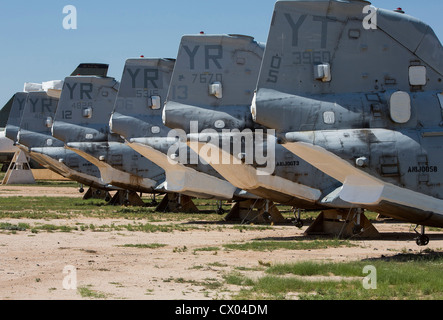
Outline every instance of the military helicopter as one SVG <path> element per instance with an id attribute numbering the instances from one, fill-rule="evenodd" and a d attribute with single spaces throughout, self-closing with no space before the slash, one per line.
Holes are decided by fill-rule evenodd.
<path id="1" fill-rule="evenodd" d="M 161 119 L 162 105 L 166 98 L 176 59 L 162 58 L 146 58 L 142 56 L 138 58 L 131 58 L 126 60 L 117 98 L 109 123 L 111 131 L 120 135 L 128 146 L 163 169 L 165 173 L 165 179 L 159 187 L 167 193 L 157 210 L 165 211 L 167 205 L 171 211 L 198 211 L 197 207 L 193 204 L 192 197 L 204 198 L 215 197 L 207 193 L 198 193 L 174 184 L 175 180 L 171 178 L 168 163 L 164 157 L 162 152 L 143 143 L 138 140 L 149 141 L 160 149 L 167 139 L 169 129 L 164 126 Z"/>
<path id="2" fill-rule="evenodd" d="M 200 186 L 197 190 L 182 184 L 180 178 L 184 175 L 199 175 L 193 169 L 187 170 L 168 162 L 165 150 L 170 144 L 175 143 L 174 139 L 168 137 L 169 129 L 162 124 L 162 105 L 166 99 L 175 63 L 174 59 L 144 58 L 128 59 L 125 65 L 117 101 L 110 122 L 111 130 L 124 138 L 129 147 L 155 163 L 165 171 L 166 178 L 162 186 L 166 191 L 187 197 L 206 198 L 213 198 L 218 196 L 226 189 L 225 185 L 213 194 L 209 188 L 205 189 Z"/>
<path id="3" fill-rule="evenodd" d="M 27 157 L 33 159 L 44 167 L 64 177 L 77 182 L 81 185 L 79 192 L 84 193 L 83 184 L 90 187 L 84 198 L 97 197 L 100 193 L 103 198 L 109 197 L 108 191 L 113 189 L 109 186 L 105 185 L 101 182 L 98 169 L 91 164 L 85 161 L 74 153 L 64 149 L 63 144 L 55 139 L 50 134 L 50 124 L 58 103 L 58 97 L 60 93 L 61 85 L 61 81 L 49 81 L 42 84 L 25 84 L 24 92 L 19 92 L 15 94 L 5 131 L 6 137 L 13 141 L 16 146 L 25 153 Z"/>
<path id="4" fill-rule="evenodd" d="M 382 215 L 423 226 L 417 238 L 417 245 L 427 245 L 429 241 L 424 226 L 443 227 L 442 153 L 441 154 L 443 115 L 442 87 L 443 71 L 443 47 L 429 25 L 398 10 L 394 11 L 376 8 L 367 1 L 314 0 L 310 1 L 277 1 L 275 8 L 255 97 L 251 109 L 254 122 L 277 130 L 278 142 L 296 155 L 343 184 L 335 196 L 359 208 L 378 212 Z"/>
<path id="5" fill-rule="evenodd" d="M 239 190 L 221 177 L 216 171 L 209 166 L 203 164 L 197 159 L 194 164 L 189 160 L 195 156 L 186 144 L 186 133 L 184 141 L 180 141 L 176 135 L 176 131 L 169 128 L 163 124 L 162 117 L 163 104 L 166 100 L 168 91 L 173 94 L 184 89 L 182 86 L 176 87 L 170 87 L 171 78 L 180 62 L 181 56 L 179 55 L 177 60 L 167 59 L 149 58 L 127 59 L 114 111 L 111 117 L 110 124 L 111 130 L 124 138 L 129 146 L 164 169 L 166 174 L 166 179 L 163 185 L 165 189 L 169 194 L 173 193 L 178 194 L 182 198 L 186 197 L 203 199 L 230 200 L 236 197 L 255 197 Z M 222 203 L 219 202 L 218 213 L 223 214 Z"/>
<path id="6" fill-rule="evenodd" d="M 341 186 L 341 182 L 336 181 L 275 142 L 276 138 L 267 128 L 254 122 L 250 110 L 258 78 L 265 45 L 256 42 L 253 37 L 242 35 L 196 35 L 198 36 L 183 36 L 171 83 L 171 88 L 164 108 L 163 117 L 165 125 L 187 135 L 187 143 L 194 152 L 234 186 L 267 201 L 267 206 L 272 206 L 277 203 L 294 206 L 296 213 L 296 224 L 301 227 L 300 209 L 311 210 L 330 208 L 350 208 L 350 204 L 328 196 Z"/>
<path id="7" fill-rule="evenodd" d="M 154 189 L 162 182 L 164 175 L 163 170 L 128 147 L 119 135 L 113 134 L 109 129 L 109 119 L 116 100 L 119 84 L 114 78 L 108 77 L 106 71 L 100 76 L 86 76 L 78 75 L 65 78 L 59 104 L 51 128 L 53 136 L 63 142 L 66 148 L 73 151 L 99 168 L 102 180 L 108 184 L 122 189 L 118 196 L 120 200 L 116 202 L 137 205 L 145 205 L 137 193 L 151 193 L 158 192 Z"/>

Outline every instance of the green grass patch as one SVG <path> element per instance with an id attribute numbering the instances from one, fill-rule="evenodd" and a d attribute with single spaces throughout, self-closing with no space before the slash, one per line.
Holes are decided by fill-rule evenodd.
<path id="1" fill-rule="evenodd" d="M 270 230 L 274 228 L 272 226 L 262 225 L 234 225 L 231 229 L 238 230 L 241 232 L 246 231 L 259 231 Z"/>
<path id="2" fill-rule="evenodd" d="M 78 191 L 77 189 L 79 185 L 77 182 L 73 181 L 53 180 L 37 180 L 34 185 L 36 186 L 53 187 L 72 187 L 73 189 L 73 193 Z M 17 184 L 14 186 L 22 186 L 29 187 L 29 184 Z M 2 179 L 2 175 L 4 176 L 5 172 L 0 174 L 0 179 Z"/>
<path id="3" fill-rule="evenodd" d="M 202 248 L 198 248 L 194 249 L 194 252 L 198 252 L 201 251 L 206 252 L 210 252 L 219 251 L 220 249 L 220 247 L 204 247 Z"/>
<path id="4" fill-rule="evenodd" d="M 57 231 L 66 232 L 70 232 L 73 230 L 77 230 L 77 227 L 71 227 L 62 225 L 60 226 L 49 224 L 37 225 L 32 227 L 27 223 L 23 223 L 13 224 L 4 222 L 0 222 L 0 230 L 14 231 L 25 231 L 30 230 L 34 233 L 38 233 L 40 231 L 53 232 Z"/>
<path id="5" fill-rule="evenodd" d="M 11 224 L 11 223 L 0 222 L 0 230 L 15 231 L 25 231 L 29 229 L 30 227 L 30 225 L 26 223 Z"/>
<path id="6" fill-rule="evenodd" d="M 242 274 L 239 272 L 234 271 L 227 274 L 223 275 L 223 278 L 226 282 L 228 284 L 240 286 L 252 286 L 256 283 L 254 281 L 246 277 Z"/>
<path id="7" fill-rule="evenodd" d="M 302 262 L 274 265 L 266 269 L 266 275 L 255 280 L 245 278 L 237 274 L 229 275 L 224 279 L 229 283 L 249 287 L 241 289 L 235 299 L 285 299 L 295 296 L 299 299 L 314 300 L 415 300 L 441 300 L 443 296 L 443 279 L 442 275 L 443 255 L 433 252 L 415 255 L 401 254 L 389 259 L 383 259 L 341 263 Z M 376 289 L 364 289 L 363 280 L 368 274 L 363 273 L 364 266 L 375 266 L 376 274 Z M 331 279 L 331 275 L 339 278 Z"/>
<path id="8" fill-rule="evenodd" d="M 103 210 L 105 202 L 100 200 L 86 200 L 74 198 L 56 197 L 6 197 L 4 198 L 0 198 L 0 218 L 13 218 L 18 219 L 22 218 L 37 219 L 67 219 L 80 216 L 89 216 L 94 213 L 99 216 L 102 211 L 110 211 L 111 207 L 107 208 L 107 210 Z"/>
<path id="9" fill-rule="evenodd" d="M 77 288 L 77 292 L 79 293 L 81 297 L 86 298 L 100 299 L 104 299 L 108 296 L 106 294 L 99 292 L 95 290 L 90 289 L 89 285 L 84 287 L 81 287 Z"/>
<path id="10" fill-rule="evenodd" d="M 211 290 L 215 290 L 220 288 L 224 285 L 223 284 L 222 282 L 216 279 L 212 278 L 206 278 L 201 281 L 184 279 L 184 278 L 179 277 L 181 278 L 169 278 L 163 281 L 166 282 L 172 282 L 186 284 L 190 284 L 194 286 L 200 286 L 205 288 L 206 289 Z"/>
<path id="11" fill-rule="evenodd" d="M 121 226 L 129 231 L 138 231 L 150 233 L 160 232 L 164 232 L 169 233 L 167 232 L 182 231 L 187 231 L 198 228 L 196 227 L 178 224 L 167 224 L 159 225 L 148 223 L 144 224 L 140 223 L 138 224 L 129 224 Z"/>
<path id="12" fill-rule="evenodd" d="M 54 197 L 17 197 L 4 197 L 0 198 L 0 219 L 5 218 L 9 218 L 18 219 L 22 218 L 33 219 L 68 219 L 82 217 L 105 218 L 121 218 L 131 220 L 136 220 L 143 219 L 151 222 L 170 221 L 203 221 L 207 223 L 218 222 L 223 221 L 223 217 L 208 209 L 209 205 L 200 201 L 196 201 L 203 213 L 188 214 L 182 213 L 156 212 L 154 207 L 148 206 L 150 201 L 145 198 L 146 207 L 134 207 L 116 206 L 108 205 L 104 200 L 96 199 L 83 200 L 80 195 L 78 198 Z"/>
<path id="13" fill-rule="evenodd" d="M 42 225 L 38 225 L 33 227 L 33 230 L 37 231 L 56 232 L 54 231 L 66 232 L 70 232 L 74 230 L 77 230 L 77 227 L 72 227 L 63 225 L 59 226 L 51 224 L 46 224 Z"/>
<path id="14" fill-rule="evenodd" d="M 129 244 L 121 245 L 120 247 L 138 248 L 145 249 L 154 249 L 161 248 L 167 246 L 166 244 L 154 243 L 150 243 L 152 244 Z"/>
<path id="15" fill-rule="evenodd" d="M 229 266 L 230 265 L 218 262 L 213 262 L 215 263 L 211 263 L 207 264 L 207 266 L 212 267 L 220 267 L 224 268 Z"/>
<path id="16" fill-rule="evenodd" d="M 217 206 L 216 201 L 210 201 L 202 199 L 195 199 L 193 200 L 201 213 L 183 213 L 155 212 L 155 206 L 149 206 L 151 199 L 144 198 L 147 207 L 140 207 L 110 206 L 103 200 L 95 199 L 83 200 L 80 194 L 78 198 L 54 197 L 8 197 L 0 198 L 0 218 L 6 218 L 55 219 L 65 219 L 81 217 L 111 218 L 138 219 L 146 219 L 151 222 L 184 220 L 190 222 L 203 222 L 208 224 L 222 222 L 224 217 L 216 214 Z M 236 225 L 231 227 L 241 232 L 252 230 L 265 230 L 273 228 L 272 226 L 262 225 Z M 293 218 L 294 214 L 289 206 L 279 206 L 279 209 L 285 218 Z M 41 182 L 42 185 L 52 185 L 56 187 L 70 186 L 71 182 Z M 319 212 L 305 212 L 302 216 L 303 219 L 312 220 L 318 216 Z M 371 219 L 375 219 L 376 214 L 367 212 L 366 216 Z M 228 213 L 230 206 L 225 204 L 223 207 Z M 73 194 L 78 193 L 73 187 Z"/>
<path id="17" fill-rule="evenodd" d="M 329 240 L 316 240 L 310 241 L 306 240 L 282 241 L 255 241 L 243 243 L 229 244 L 222 245 L 224 248 L 232 250 L 246 250 L 261 251 L 288 250 L 307 250 L 322 249 L 344 247 L 350 247 L 354 245 L 347 241 L 336 239 Z"/>
<path id="18" fill-rule="evenodd" d="M 365 264 L 363 263 L 320 263 L 312 261 L 304 261 L 304 262 L 285 264 L 280 264 L 272 266 L 265 271 L 269 274 L 278 275 L 286 275 L 288 274 L 304 276 L 323 276 L 334 275 L 347 277 L 362 276 L 362 269 Z"/>

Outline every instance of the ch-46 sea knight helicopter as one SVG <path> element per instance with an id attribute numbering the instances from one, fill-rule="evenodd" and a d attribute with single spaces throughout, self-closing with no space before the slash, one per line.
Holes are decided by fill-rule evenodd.
<path id="1" fill-rule="evenodd" d="M 83 185 L 90 187 L 84 198 L 97 197 L 106 199 L 110 197 L 108 191 L 116 189 L 111 186 L 105 184 L 101 181 L 99 169 L 73 152 L 65 149 L 62 142 L 55 139 L 51 136 L 50 126 L 56 110 L 60 93 L 62 81 L 48 81 L 36 88 L 37 84 L 26 84 L 25 91 L 16 93 L 6 128 L 6 136 L 10 139 L 29 157 L 48 169 L 59 174 L 68 179 L 78 182 L 81 186 L 79 191 L 83 193 Z"/>
<path id="2" fill-rule="evenodd" d="M 72 76 L 65 78 L 59 102 L 52 126 L 52 135 L 63 142 L 66 148 L 73 151 L 99 168 L 102 180 L 106 183 L 121 189 L 115 197 L 115 202 L 144 206 L 145 204 L 137 193 L 158 193 L 156 189 L 164 179 L 164 173 L 162 169 L 127 146 L 119 135 L 109 132 L 109 120 L 116 100 L 119 84 L 114 78 L 108 77 L 107 72 L 99 76 Z"/>
<path id="3" fill-rule="evenodd" d="M 195 170 L 183 168 L 179 165 L 175 165 L 169 162 L 167 156 L 167 149 L 175 140 L 168 137 L 169 129 L 162 124 L 162 107 L 167 95 L 171 78 L 176 59 L 148 58 L 127 59 L 125 66 L 115 107 L 109 123 L 111 130 L 125 139 L 127 144 L 138 153 L 150 160 L 163 169 L 165 173 L 165 180 L 161 187 L 168 193 L 164 199 L 169 202 L 173 201 L 184 209 L 189 206 L 195 207 L 192 203 L 192 198 L 215 198 L 226 189 L 226 182 L 222 186 L 216 183 L 217 179 L 209 176 L 212 180 L 205 189 L 204 185 L 199 185 L 199 189 L 195 189 L 190 186 L 186 186 L 184 176 L 193 176 L 193 182 L 197 181 Z M 212 186 L 218 186 L 214 194 L 210 192 Z"/>
<path id="4" fill-rule="evenodd" d="M 250 108 L 257 82 L 263 54 L 264 45 L 256 42 L 252 37 L 239 35 L 200 35 L 200 36 L 183 36 L 168 97 L 164 110 L 164 122 L 167 127 L 183 130 L 189 139 L 188 145 L 204 160 L 233 185 L 266 200 L 268 206 L 276 203 L 294 206 L 299 209 L 349 208 L 349 204 L 342 201 L 330 201 L 328 195 L 342 185 L 333 179 L 276 143 L 276 137 L 264 127 L 253 122 Z M 296 223 L 301 227 L 301 220 L 298 214 Z"/>
<path id="5" fill-rule="evenodd" d="M 168 199 L 178 196 L 178 200 L 182 206 L 190 203 L 192 198 L 224 200 L 230 200 L 236 197 L 255 197 L 242 192 L 218 175 L 216 171 L 198 161 L 192 164 L 188 161 L 191 155 L 185 141 L 181 142 L 170 128 L 166 127 L 162 121 L 162 108 L 168 94 L 168 90 L 174 94 L 187 94 L 185 86 L 170 87 L 170 82 L 176 64 L 176 60 L 153 58 L 127 59 L 121 82 L 117 100 L 110 122 L 111 130 L 124 138 L 129 146 L 165 170 L 166 178 L 163 186 L 168 193 Z M 183 148 L 186 159 L 182 161 L 177 155 Z M 220 202 L 218 211 L 221 215 L 224 211 Z M 173 152 L 167 152 L 173 149 Z"/>
<path id="6" fill-rule="evenodd" d="M 427 245 L 429 241 L 424 226 L 443 227 L 443 187 L 442 183 L 443 101 L 443 47 L 429 25 L 400 11 L 391 11 L 372 7 L 368 1 L 313 0 L 309 1 L 280 1 L 276 3 L 255 99 L 251 108 L 254 119 L 257 123 L 277 130 L 280 143 L 289 150 L 343 184 L 336 196 L 358 208 L 375 211 L 383 215 L 422 226 L 417 238 L 417 245 Z"/>

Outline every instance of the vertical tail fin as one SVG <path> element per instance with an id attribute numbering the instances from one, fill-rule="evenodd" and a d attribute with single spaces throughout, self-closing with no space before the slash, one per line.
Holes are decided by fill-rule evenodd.
<path id="1" fill-rule="evenodd" d="M 310 98 L 338 104 L 356 104 L 370 108 L 370 99 L 350 102 L 340 95 L 346 93 L 371 93 L 375 96 L 394 91 L 441 90 L 441 79 L 443 75 L 443 48 L 430 27 L 424 23 L 410 16 L 397 12 L 374 8 L 366 1 L 311 0 L 313 1 L 277 1 L 269 33 L 267 45 L 259 80 L 256 101 L 252 111 L 256 122 L 269 127 L 278 128 L 284 131 L 300 129 L 301 121 L 306 121 L 296 110 L 312 103 L 301 98 Z"/>
<path id="2" fill-rule="evenodd" d="M 0 126 L 1 128 L 5 128 L 8 121 L 9 115 L 10 114 L 14 99 L 14 96 L 12 96 L 2 109 L 0 111 Z"/>
<path id="3" fill-rule="evenodd" d="M 52 128 L 53 136 L 65 142 L 79 142 L 86 141 L 90 142 L 97 141 L 107 141 L 109 138 L 109 121 L 114 105 L 118 89 L 118 82 L 113 78 L 90 76 L 78 76 L 74 77 L 66 77 Z"/>
<path id="4" fill-rule="evenodd" d="M 128 140 L 139 137 L 147 137 L 166 136 L 170 129 L 164 126 L 162 119 L 162 108 L 167 96 L 170 83 L 175 62 L 173 59 L 148 59 L 140 58 L 138 59 L 128 59 L 125 65 L 113 114 L 110 122 L 111 130 Z"/>
<path id="5" fill-rule="evenodd" d="M 63 146 L 62 142 L 55 139 L 51 136 L 51 126 L 57 107 L 59 100 L 51 96 L 45 91 L 39 91 L 37 92 L 30 92 L 28 95 L 25 106 L 23 110 L 20 124 L 20 128 L 17 140 L 21 144 L 29 148 L 36 147 L 59 146 Z"/>
<path id="6" fill-rule="evenodd" d="M 167 127 L 174 128 L 181 128 L 189 133 L 191 121 L 199 120 L 199 130 L 206 128 L 220 129 L 225 128 L 237 128 L 241 129 L 249 125 L 253 125 L 249 109 L 257 82 L 259 71 L 264 50 L 264 46 L 256 42 L 252 37 L 239 35 L 189 35 L 182 38 L 164 112 L 164 120 Z"/>
<path id="7" fill-rule="evenodd" d="M 10 112 L 5 130 L 5 136 L 14 142 L 18 141 L 17 140 L 17 136 L 20 126 L 22 115 L 26 102 L 28 94 L 27 92 L 17 92 L 14 96 L 13 103 Z"/>

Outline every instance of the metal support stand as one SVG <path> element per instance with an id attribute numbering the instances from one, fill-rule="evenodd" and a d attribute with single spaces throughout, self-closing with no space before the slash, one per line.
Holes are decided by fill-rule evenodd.
<path id="1" fill-rule="evenodd" d="M 167 193 L 156 209 L 157 212 L 172 212 L 193 213 L 197 213 L 200 211 L 194 203 L 191 197 L 183 195 L 172 193 Z"/>
<path id="2" fill-rule="evenodd" d="M 136 192 L 125 190 L 121 190 L 116 192 L 116 193 L 108 203 L 110 205 L 115 205 L 138 206 L 142 207 L 146 206 L 146 205 Z"/>
<path id="3" fill-rule="evenodd" d="M 111 196 L 109 192 L 94 188 L 90 187 L 84 195 L 83 198 L 83 200 L 94 199 L 101 199 L 106 201 L 110 201 L 112 197 Z M 83 184 L 81 188 L 82 190 L 83 188 Z"/>
<path id="4" fill-rule="evenodd" d="M 380 236 L 378 232 L 371 222 L 366 217 L 361 209 L 350 209 L 349 211 L 345 210 L 331 210 L 323 211 L 305 232 L 306 235 L 330 235 L 341 238 L 351 238 L 355 237 L 362 238 L 377 238 Z"/>
<path id="5" fill-rule="evenodd" d="M 3 185 L 22 184 L 35 184 L 36 182 L 29 164 L 29 160 L 23 151 L 20 150 L 15 153 L 2 182 Z"/>
<path id="6" fill-rule="evenodd" d="M 232 206 L 230 212 L 226 215 L 225 220 L 228 221 L 239 221 L 242 223 L 283 223 L 287 221 L 282 215 L 275 204 L 273 202 L 261 199 L 257 200 L 248 200 L 235 202 Z"/>

